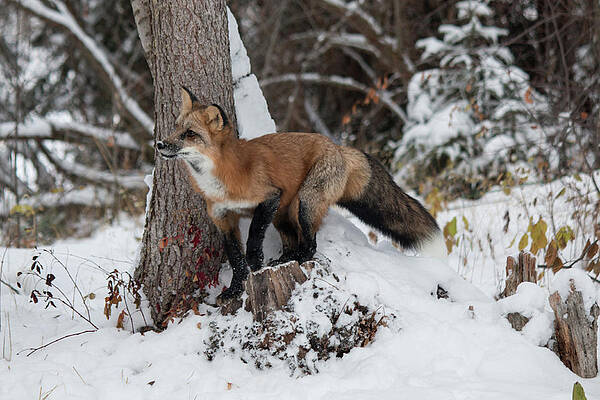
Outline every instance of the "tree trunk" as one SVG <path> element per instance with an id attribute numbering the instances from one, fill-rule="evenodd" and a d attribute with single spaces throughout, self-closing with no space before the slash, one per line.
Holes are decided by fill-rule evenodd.
<path id="1" fill-rule="evenodd" d="M 221 265 L 222 247 L 220 235 L 208 217 L 202 197 L 192 191 L 187 180 L 187 173 L 180 163 L 166 162 L 157 156 L 153 179 L 153 189 L 147 212 L 139 264 L 136 268 L 135 277 L 143 284 L 144 292 L 149 300 L 154 321 L 157 326 L 164 325 L 171 317 L 184 311 L 200 300 L 197 290 L 218 282 L 218 273 Z M 224 0 L 172 0 L 167 2 L 134 1 L 137 13 L 146 16 L 142 33 L 154 80 L 155 126 L 155 140 L 163 140 L 172 131 L 179 108 L 180 90 L 182 85 L 189 87 L 205 104 L 218 103 L 234 119 L 227 13 Z"/>

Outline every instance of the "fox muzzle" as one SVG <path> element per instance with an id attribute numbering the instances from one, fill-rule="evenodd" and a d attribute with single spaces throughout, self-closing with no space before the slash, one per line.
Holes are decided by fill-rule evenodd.
<path id="1" fill-rule="evenodd" d="M 159 152 L 163 158 L 167 158 L 167 159 L 176 157 L 181 148 L 181 147 L 173 143 L 161 141 L 156 142 L 156 147 Z"/>

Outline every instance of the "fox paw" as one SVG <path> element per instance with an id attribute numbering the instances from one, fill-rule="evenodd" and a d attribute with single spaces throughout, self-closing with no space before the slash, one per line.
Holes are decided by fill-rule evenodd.
<path id="1" fill-rule="evenodd" d="M 295 259 L 301 264 L 307 261 L 313 260 L 315 252 L 313 251 L 310 251 L 306 252 L 300 252 L 298 253 L 296 258 Z"/>
<path id="2" fill-rule="evenodd" d="M 269 265 L 278 265 L 288 263 L 288 262 L 298 260 L 298 254 L 295 252 L 285 252 L 277 259 L 270 262 Z"/>
<path id="3" fill-rule="evenodd" d="M 243 287 L 241 285 L 237 285 L 235 286 L 231 286 L 222 292 L 216 299 L 216 305 L 221 306 L 227 303 L 228 303 L 232 300 L 237 298 L 241 295 L 243 291 Z"/>
<path id="4" fill-rule="evenodd" d="M 264 257 L 262 254 L 250 254 L 248 255 L 247 256 L 247 262 L 249 267 L 251 271 L 255 272 L 261 269 L 263 265 L 263 261 Z"/>

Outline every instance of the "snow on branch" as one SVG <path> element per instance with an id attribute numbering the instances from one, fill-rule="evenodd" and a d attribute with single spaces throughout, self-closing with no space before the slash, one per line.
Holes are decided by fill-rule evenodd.
<path id="1" fill-rule="evenodd" d="M 8 122 L 0 123 L 0 141 L 11 140 L 59 140 L 69 142 L 82 143 L 80 142 L 99 140 L 123 148 L 140 151 L 141 147 L 128 133 L 99 127 L 88 124 L 51 117 L 41 118 L 38 117 L 30 120 L 18 126 L 18 135 L 15 122 Z"/>
<path id="2" fill-rule="evenodd" d="M 359 21 L 367 29 L 377 36 L 381 36 L 383 34 L 383 30 L 373 17 L 360 8 L 358 2 L 354 1 L 347 3 L 340 0 L 320 0 L 320 3 L 326 8 L 348 17 L 353 17 Z"/>
<path id="3" fill-rule="evenodd" d="M 406 72 L 411 72 L 411 65 L 406 63 L 405 57 L 403 57 L 399 54 L 396 40 L 386 35 L 384 30 L 374 17 L 363 10 L 357 1 L 346 2 L 339 0 L 317 0 L 318 4 L 325 9 L 342 18 L 346 19 L 349 25 L 365 37 L 373 47 L 377 48 L 380 54 L 378 58 L 381 62 L 385 63 L 389 68 L 396 69 L 400 68 Z M 351 38 L 347 36 L 343 39 L 347 41 Z"/>
<path id="4" fill-rule="evenodd" d="M 76 39 L 88 56 L 90 61 L 99 68 L 108 84 L 111 85 L 119 101 L 128 115 L 132 118 L 132 120 L 141 126 L 150 138 L 153 134 L 154 122 L 143 110 L 135 100 L 127 92 L 121 79 L 105 53 L 97 43 L 83 30 L 69 11 L 65 4 L 57 0 L 52 1 L 56 5 L 56 10 L 50 8 L 46 6 L 39 0 L 14 0 L 18 5 L 32 14 L 46 21 L 63 29 Z"/>
<path id="5" fill-rule="evenodd" d="M 30 206 L 36 209 L 53 209 L 59 207 L 82 206 L 87 208 L 91 207 L 95 207 L 99 208 L 108 206 L 114 203 L 114 196 L 111 196 L 111 192 L 107 189 L 90 186 L 71 190 L 63 192 L 43 193 L 33 195 L 22 198 L 19 202 L 20 205 Z M 10 213 L 10 208 L 5 208 L 0 210 L 0 218 L 6 218 Z"/>
<path id="6" fill-rule="evenodd" d="M 348 47 L 357 49 L 371 54 L 378 58 L 380 57 L 380 53 L 377 48 L 370 44 L 366 37 L 361 34 L 339 32 L 319 31 L 310 31 L 296 34 L 290 36 L 290 40 L 296 41 L 315 40 L 322 42 L 326 42 L 333 46 L 340 47 Z"/>
<path id="7" fill-rule="evenodd" d="M 318 84 L 329 85 L 353 91 L 358 91 L 367 94 L 374 89 L 382 104 L 405 123 L 408 121 L 406 114 L 396 102 L 392 98 L 391 94 L 384 90 L 378 90 L 367 86 L 351 78 L 333 75 L 326 76 L 316 73 L 305 73 L 295 74 L 291 73 L 263 79 L 260 86 L 265 87 L 276 84 L 294 82 L 298 82 Z"/>
<path id="8" fill-rule="evenodd" d="M 144 184 L 144 174 L 128 174 L 121 171 L 109 172 L 96 170 L 75 162 L 64 161 L 55 156 L 53 152 L 40 143 L 40 148 L 48 160 L 62 173 L 75 180 L 97 185 L 110 186 L 117 185 L 126 189 L 133 190 L 143 190 L 148 187 Z"/>

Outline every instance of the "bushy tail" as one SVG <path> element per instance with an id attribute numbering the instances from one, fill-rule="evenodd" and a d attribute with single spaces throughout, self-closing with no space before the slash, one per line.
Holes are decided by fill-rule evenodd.
<path id="1" fill-rule="evenodd" d="M 439 228 L 435 220 L 431 215 L 419 202 L 402 191 L 395 183 L 392 178 L 382 165 L 374 158 L 365 153 L 366 160 L 371 173 L 368 182 L 360 194 L 354 198 L 345 198 L 336 203 L 341 207 L 345 208 L 356 216 L 362 221 L 383 233 L 406 249 L 418 250 L 422 255 L 441 258 L 446 258 L 445 245 Z"/>

